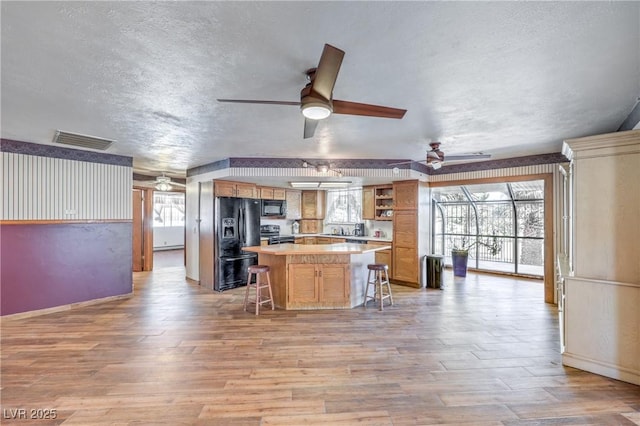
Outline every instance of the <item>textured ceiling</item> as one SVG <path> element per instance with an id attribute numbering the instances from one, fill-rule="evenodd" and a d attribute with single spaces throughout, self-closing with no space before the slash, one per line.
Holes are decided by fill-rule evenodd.
<path id="1" fill-rule="evenodd" d="M 424 159 L 428 140 L 441 140 L 444 153 L 455 154 L 483 151 L 499 158 L 559 151 L 563 139 L 616 131 L 632 110 L 640 93 L 640 2 L 158 2 L 1 2 L 1 137 L 49 145 L 56 129 L 117 140 L 107 152 L 132 156 L 137 171 L 160 170 L 179 176 L 187 169 L 228 157 L 249 156 L 309 158 L 343 158 Z M 320 124 L 313 139 L 302 139 L 303 120 L 297 106 L 218 104 L 215 98 L 248 98 L 297 101 L 305 80 L 304 70 L 316 66 L 325 42 L 347 52 L 334 89 L 334 98 L 408 109 L 403 120 L 334 115 Z"/>

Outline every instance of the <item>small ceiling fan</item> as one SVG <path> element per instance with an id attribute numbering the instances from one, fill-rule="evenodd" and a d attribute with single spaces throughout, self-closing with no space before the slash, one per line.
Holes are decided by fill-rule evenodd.
<path id="1" fill-rule="evenodd" d="M 185 184 L 174 181 L 168 176 L 167 177 L 163 172 L 162 175 L 155 178 L 155 180 L 137 181 L 150 186 L 154 186 L 155 189 L 159 191 L 164 191 L 164 192 L 172 190 L 174 186 L 183 188 L 187 186 Z"/>
<path id="2" fill-rule="evenodd" d="M 432 142 L 428 144 L 431 148 L 431 150 L 427 151 L 426 158 L 427 159 L 418 161 L 414 160 L 389 164 L 394 165 L 406 164 L 415 162 L 424 163 L 436 170 L 440 168 L 445 160 L 445 154 L 440 149 L 441 142 Z M 446 161 L 474 160 L 491 158 L 491 154 L 477 153 L 472 153 L 468 154 L 450 155 L 446 156 Z"/>
<path id="3" fill-rule="evenodd" d="M 305 118 L 304 127 L 304 138 L 309 138 L 313 136 L 319 120 L 327 118 L 333 113 L 340 114 L 399 119 L 404 117 L 406 110 L 388 107 L 333 99 L 333 90 L 345 52 L 329 44 L 325 44 L 318 66 L 305 71 L 309 83 L 300 91 L 300 102 L 290 101 L 258 100 L 252 99 L 217 99 L 218 102 L 277 105 L 287 105 L 300 106 L 302 113 Z"/>

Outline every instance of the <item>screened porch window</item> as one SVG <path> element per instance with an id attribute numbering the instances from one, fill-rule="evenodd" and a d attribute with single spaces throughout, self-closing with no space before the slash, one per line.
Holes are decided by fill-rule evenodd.
<path id="1" fill-rule="evenodd" d="M 544 180 L 536 181 L 470 185 L 452 187 L 434 188 L 432 201 L 433 213 L 433 240 L 434 254 L 445 255 L 445 262 L 451 264 L 451 249 L 469 247 L 469 267 L 480 269 L 540 276 L 544 275 Z"/>

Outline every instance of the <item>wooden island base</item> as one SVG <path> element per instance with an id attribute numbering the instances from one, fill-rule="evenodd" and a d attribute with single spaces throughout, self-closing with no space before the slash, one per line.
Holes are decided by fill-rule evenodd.
<path id="1" fill-rule="evenodd" d="M 275 246 L 249 247 L 243 250 L 259 253 L 259 263 L 271 267 L 271 278 L 273 297 L 277 308 L 289 310 L 332 309 L 349 309 L 363 304 L 368 271 L 367 265 L 375 262 L 375 251 L 386 249 L 390 246 L 375 246 L 366 244 L 340 243 L 338 244 L 318 245 L 283 244 Z"/>

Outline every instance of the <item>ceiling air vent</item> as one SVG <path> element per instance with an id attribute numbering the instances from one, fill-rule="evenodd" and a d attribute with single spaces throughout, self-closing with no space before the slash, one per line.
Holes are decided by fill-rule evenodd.
<path id="1" fill-rule="evenodd" d="M 102 138 L 66 132 L 57 130 L 52 142 L 56 143 L 99 150 L 105 150 L 115 141 Z"/>

